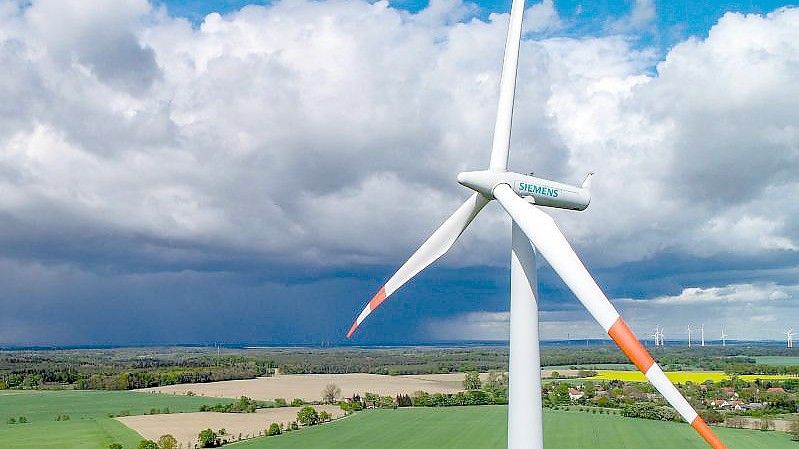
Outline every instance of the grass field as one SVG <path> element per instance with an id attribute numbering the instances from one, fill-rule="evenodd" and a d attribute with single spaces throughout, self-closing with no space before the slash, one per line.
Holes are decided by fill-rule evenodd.
<path id="1" fill-rule="evenodd" d="M 755 359 L 757 364 L 760 364 L 776 366 L 799 366 L 799 356 L 756 356 Z"/>
<path id="2" fill-rule="evenodd" d="M 498 406 L 479 407 L 423 408 L 369 411 L 325 425 L 275 437 L 266 437 L 235 444 L 236 449 L 331 449 L 335 448 L 362 449 L 382 448 L 389 449 L 504 449 L 507 444 L 506 436 L 507 408 Z M 607 415 L 595 415 L 578 412 L 546 411 L 545 416 L 545 448 L 550 449 L 639 449 L 645 447 L 664 449 L 707 449 L 707 445 L 687 424 L 633 419 Z M 792 449 L 797 446 L 783 433 L 725 429 L 717 429 L 729 449 Z"/>
<path id="3" fill-rule="evenodd" d="M 686 371 L 682 372 L 667 372 L 666 375 L 673 383 L 685 383 L 689 381 L 696 383 L 701 383 L 710 380 L 716 382 L 728 379 L 728 375 L 722 372 L 704 371 Z M 633 382 L 648 382 L 643 374 L 637 371 L 605 370 L 600 370 L 595 377 L 590 379 L 603 380 L 619 380 Z M 784 380 L 797 379 L 797 376 L 773 375 L 741 375 L 741 379 L 748 381 L 761 380 Z"/>
<path id="4" fill-rule="evenodd" d="M 5 449 L 103 449 L 113 442 L 118 442 L 127 447 L 135 447 L 141 437 L 135 432 L 107 416 L 125 411 L 132 415 L 143 414 L 153 408 L 161 409 L 168 408 L 171 412 L 196 411 L 201 405 L 230 401 L 206 398 L 125 392 L 95 391 L 2 391 L 0 398 L 0 446 Z M 26 424 L 6 424 L 7 418 L 24 416 L 30 421 Z M 69 421 L 54 421 L 57 415 L 69 415 Z"/>

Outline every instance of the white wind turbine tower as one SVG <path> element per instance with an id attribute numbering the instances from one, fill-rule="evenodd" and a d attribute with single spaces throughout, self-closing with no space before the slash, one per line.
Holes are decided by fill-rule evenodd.
<path id="1" fill-rule="evenodd" d="M 724 329 L 722 329 L 721 334 L 721 338 L 723 347 L 726 347 L 726 338 L 729 336 L 725 333 Z"/>
<path id="2" fill-rule="evenodd" d="M 725 446 L 666 376 L 598 286 L 553 220 L 540 206 L 572 210 L 584 210 L 590 202 L 590 174 L 579 187 L 508 171 L 508 158 L 518 58 L 524 10 L 524 0 L 513 0 L 505 51 L 489 170 L 458 173 L 457 182 L 475 191 L 421 246 L 396 272 L 364 307 L 347 334 L 349 338 L 368 315 L 404 284 L 448 251 L 462 233 L 488 202 L 496 199 L 512 220 L 510 311 L 508 449 L 543 449 L 542 410 L 537 299 L 536 252 L 540 253 L 588 311 L 627 356 L 686 421 L 715 449 L 721 449 Z"/>
<path id="3" fill-rule="evenodd" d="M 782 333 L 786 334 L 787 340 L 787 348 L 793 348 L 793 336 L 795 335 L 792 328 L 791 328 Z"/>
<path id="4" fill-rule="evenodd" d="M 704 324 L 702 324 L 700 328 L 701 332 L 701 347 L 705 347 L 705 341 L 704 328 Z"/>
<path id="5" fill-rule="evenodd" d="M 692 330 L 690 325 L 689 324 L 687 329 L 688 341 L 688 347 L 690 348 L 692 345 Z"/>
<path id="6" fill-rule="evenodd" d="M 659 332 L 660 338 L 660 346 L 664 346 L 665 345 L 664 332 L 663 334 L 664 328 L 661 328 Z"/>

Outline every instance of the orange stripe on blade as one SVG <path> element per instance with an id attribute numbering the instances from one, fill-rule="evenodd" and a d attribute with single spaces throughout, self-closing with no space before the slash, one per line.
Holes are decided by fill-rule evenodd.
<path id="1" fill-rule="evenodd" d="M 369 302 L 369 306 L 371 311 L 374 311 L 386 298 L 386 294 L 385 289 L 383 286 L 377 293 Z"/>
<path id="2" fill-rule="evenodd" d="M 347 335 L 348 340 L 357 328 L 358 326 L 357 320 L 351 327 L 347 334 Z"/>
<path id="3" fill-rule="evenodd" d="M 690 425 L 706 440 L 708 444 L 715 449 L 726 449 L 726 446 L 710 428 L 699 415 Z"/>
<path id="4" fill-rule="evenodd" d="M 608 332 L 609 335 L 644 375 L 654 363 L 654 360 L 646 350 L 621 317 L 616 321 Z"/>

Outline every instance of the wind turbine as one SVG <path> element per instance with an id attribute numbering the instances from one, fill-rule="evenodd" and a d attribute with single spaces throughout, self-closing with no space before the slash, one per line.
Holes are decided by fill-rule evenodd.
<path id="1" fill-rule="evenodd" d="M 722 343 L 723 347 L 726 347 L 726 338 L 729 336 L 725 333 L 724 329 L 722 329 L 721 334 Z"/>
<path id="2" fill-rule="evenodd" d="M 661 328 L 660 331 L 660 346 L 664 346 L 665 345 L 664 332 L 663 334 L 664 328 Z"/>
<path id="3" fill-rule="evenodd" d="M 657 325 L 655 329 L 655 335 L 654 333 L 655 338 L 656 346 L 663 346 L 663 329 L 659 326 L 661 325 Z"/>
<path id="4" fill-rule="evenodd" d="M 655 329 L 653 334 L 652 334 L 648 336 L 653 337 L 654 341 L 654 345 L 655 347 L 659 346 L 659 327 L 658 325 Z"/>
<path id="5" fill-rule="evenodd" d="M 688 339 L 688 347 L 690 348 L 692 345 L 692 330 L 690 324 L 689 324 L 687 329 Z"/>
<path id="6" fill-rule="evenodd" d="M 508 161 L 515 86 L 525 0 L 513 0 L 505 49 L 497 112 L 490 161 L 488 170 L 458 173 L 457 182 L 475 191 L 421 246 L 378 291 L 360 313 L 346 335 L 349 339 L 364 319 L 404 284 L 447 252 L 487 203 L 495 198 L 512 219 L 509 376 L 508 449 L 543 449 L 542 412 L 537 296 L 536 251 L 540 253 L 604 330 L 681 416 L 715 449 L 726 447 L 666 376 L 598 286 L 555 223 L 539 206 L 573 210 L 584 210 L 590 202 L 590 173 L 580 187 L 508 171 Z"/>
<path id="7" fill-rule="evenodd" d="M 784 332 L 782 332 L 786 335 L 787 339 L 787 348 L 793 348 L 793 339 L 794 333 L 792 328 L 791 328 Z"/>
<path id="8" fill-rule="evenodd" d="M 702 324 L 700 329 L 701 331 L 701 347 L 705 347 L 705 343 L 704 328 L 704 324 Z"/>

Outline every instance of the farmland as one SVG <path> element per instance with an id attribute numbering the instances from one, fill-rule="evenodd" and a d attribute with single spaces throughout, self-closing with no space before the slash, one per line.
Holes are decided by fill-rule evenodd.
<path id="1" fill-rule="evenodd" d="M 778 366 L 795 366 L 799 365 L 799 357 L 795 356 L 758 356 L 754 358 L 757 364 L 765 365 Z"/>
<path id="2" fill-rule="evenodd" d="M 118 442 L 127 447 L 135 447 L 141 436 L 107 415 L 111 414 L 143 414 L 153 409 L 163 410 L 168 408 L 170 412 L 196 411 L 202 405 L 213 401 L 205 398 L 124 392 L 85 391 L 2 391 L 0 395 L 0 440 L 4 449 L 89 449 L 106 448 L 110 443 Z M 17 419 L 23 415 L 29 422 L 22 424 L 6 424 L 9 417 Z M 58 415 L 67 415 L 70 419 L 55 421 Z M 214 399 L 213 403 L 229 401 Z"/>
<path id="3" fill-rule="evenodd" d="M 366 449 L 380 446 L 389 449 L 458 449 L 465 448 L 500 449 L 506 447 L 506 430 L 507 408 L 499 406 L 459 407 L 432 409 L 422 408 L 366 411 L 333 423 L 276 437 L 268 437 L 237 444 L 239 449 L 329 449 L 345 447 L 352 449 Z M 546 449 L 638 449 L 644 447 L 656 447 L 660 449 L 706 449 L 706 444 L 687 424 L 633 419 L 616 416 L 547 410 L 544 416 Z M 784 433 L 753 431 L 721 428 L 717 431 L 730 449 L 793 449 L 796 445 Z"/>
<path id="4" fill-rule="evenodd" d="M 237 436 L 258 435 L 271 422 L 286 422 L 296 414 L 296 408 L 264 409 L 252 414 L 198 413 L 200 406 L 228 402 L 243 395 L 268 402 L 275 399 L 320 401 L 325 384 L 334 383 L 341 389 L 341 398 L 368 392 L 385 396 L 390 404 L 398 394 L 411 394 L 414 409 L 367 411 L 330 424 L 274 438 L 274 447 L 330 447 L 327 442 L 369 447 L 348 423 L 363 420 L 370 426 L 380 426 L 386 440 L 411 441 L 415 447 L 447 446 L 451 440 L 465 447 L 503 447 L 506 422 L 503 406 L 459 408 L 464 405 L 504 404 L 508 395 L 500 374 L 506 369 L 506 348 L 468 348 L 308 349 L 304 348 L 211 350 L 200 348 L 131 348 L 115 350 L 21 351 L 0 352 L 0 446 L 15 449 L 106 448 L 112 441 L 135 448 L 142 435 L 153 439 L 162 433 L 174 433 L 184 445 L 201 427 L 226 428 Z M 547 410 L 548 447 L 588 447 L 595 435 L 612 431 L 621 436 L 640 427 L 648 438 L 663 442 L 672 429 L 684 429 L 672 422 L 632 421 L 619 415 L 631 403 L 644 399 L 653 407 L 665 406 L 661 398 L 647 398 L 650 389 L 643 377 L 613 347 L 579 348 L 545 347 L 544 398 L 550 407 L 598 407 L 614 411 L 617 416 Z M 785 388 L 785 392 L 770 393 L 765 414 L 776 419 L 797 409 L 797 358 L 781 348 L 706 348 L 693 351 L 678 347 L 660 348 L 654 353 L 673 382 L 681 384 L 714 381 L 705 391 L 700 409 L 718 409 L 725 419 L 730 412 L 711 405 L 709 401 L 727 398 L 723 388 L 735 387 L 743 406 L 762 401 L 752 388 L 737 382 L 720 384 L 735 372 L 742 381 L 763 380 L 762 388 Z M 763 447 L 781 449 L 785 434 L 772 432 L 742 433 L 724 427 L 720 433 L 731 432 L 731 447 L 757 447 L 745 441 L 753 438 Z M 463 387 L 464 371 L 483 371 L 481 389 L 472 395 L 456 395 Z M 84 391 L 75 388 L 129 389 L 147 386 L 143 391 Z M 585 398 L 571 398 L 567 386 L 586 392 Z M 698 386 L 680 386 L 686 394 L 697 395 Z M 265 443 L 256 439 L 240 445 L 258 448 Z M 168 407 L 170 414 L 144 416 L 153 409 L 162 412 Z M 572 426 L 585 426 L 586 432 L 565 431 Z M 496 369 L 493 385 L 486 369 Z M 28 423 L 6 424 L 23 416 Z M 621 380 L 625 385 L 608 385 L 610 380 Z M 447 429 L 452 426 L 460 431 L 455 436 Z M 419 389 L 431 394 L 415 397 Z M 677 448 L 702 447 L 680 444 Z M 114 419 L 108 415 L 131 415 Z M 623 437 L 637 444 L 643 441 Z M 66 414 L 69 420 L 56 420 Z"/>
<path id="5" fill-rule="evenodd" d="M 141 415 L 153 408 L 168 408 L 172 411 L 196 411 L 200 405 L 208 403 L 209 398 L 123 392 L 48 392 L 8 391 L 0 395 L 0 417 L 26 416 L 30 422 L 26 424 L 0 424 L 0 434 L 5 448 L 22 449 L 102 448 L 114 441 L 133 448 L 141 438 L 138 434 L 107 415 L 128 412 L 132 415 Z M 255 449 L 266 448 L 285 449 L 350 447 L 354 449 L 374 447 L 375 431 L 379 430 L 380 440 L 389 448 L 501 448 L 505 446 L 506 407 L 498 406 L 401 409 L 394 410 L 368 410 L 339 421 L 277 437 L 260 438 L 237 444 L 236 447 Z M 679 449 L 704 448 L 703 444 L 688 426 L 678 423 L 631 419 L 618 416 L 547 410 L 545 414 L 545 431 L 548 448 L 635 448 L 644 446 Z M 795 447 L 782 432 L 763 432 L 718 428 L 719 432 L 731 449 L 763 448 L 778 449 Z M 164 415 L 122 420 L 155 422 L 161 420 L 165 423 L 191 418 L 192 414 Z M 70 421 L 54 421 L 58 414 L 69 414 Z"/>
<path id="6" fill-rule="evenodd" d="M 207 428 L 219 429 L 224 428 L 230 441 L 256 436 L 274 422 L 279 423 L 288 423 L 296 420 L 299 407 L 261 408 L 255 413 L 227 413 L 205 412 L 182 413 L 165 415 L 145 415 L 121 417 L 116 419 L 137 432 L 145 438 L 155 441 L 162 435 L 171 434 L 180 442 L 190 443 L 196 441 L 198 433 Z M 325 411 L 335 418 L 342 416 L 344 412 L 336 405 L 318 405 L 314 408 L 320 412 Z"/>
<path id="7" fill-rule="evenodd" d="M 173 394 L 185 394 L 190 391 L 195 394 L 205 396 L 235 398 L 243 395 L 257 400 L 272 400 L 276 398 L 292 399 L 299 398 L 308 401 L 320 401 L 322 390 L 326 384 L 333 383 L 340 387 L 342 392 L 346 395 L 369 392 L 392 396 L 399 394 L 410 394 L 418 390 L 422 390 L 433 393 L 456 393 L 462 389 L 463 373 L 453 373 L 451 374 L 388 376 L 372 374 L 324 374 L 284 375 L 246 380 L 239 380 L 197 384 L 188 384 L 172 385 L 141 390 Z"/>

